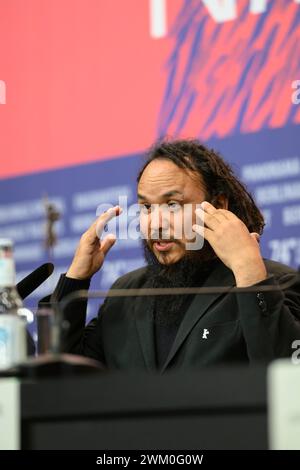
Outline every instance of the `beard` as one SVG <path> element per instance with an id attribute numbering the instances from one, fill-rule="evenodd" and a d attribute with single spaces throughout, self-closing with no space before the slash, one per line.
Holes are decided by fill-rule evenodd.
<path id="1" fill-rule="evenodd" d="M 164 264 L 160 263 L 146 240 L 142 240 L 144 256 L 148 266 L 149 272 L 147 287 L 154 288 L 173 288 L 196 287 L 201 286 L 211 270 L 217 258 L 210 245 L 205 241 L 201 250 L 187 251 L 179 261 L 171 264 Z M 173 324 L 179 324 L 182 318 L 182 314 L 188 307 L 193 299 L 194 295 L 171 295 L 155 296 L 150 299 L 151 306 L 154 313 L 154 320 L 156 324 L 165 326 Z"/>

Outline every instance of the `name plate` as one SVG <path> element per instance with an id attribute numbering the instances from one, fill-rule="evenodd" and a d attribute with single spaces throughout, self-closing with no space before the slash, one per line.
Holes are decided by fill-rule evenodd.
<path id="1" fill-rule="evenodd" d="M 20 450 L 20 444 L 21 416 L 20 411 L 20 386 L 19 381 L 15 378 L 0 378 L 0 446 L 0 450 Z"/>
<path id="2" fill-rule="evenodd" d="M 268 394 L 268 417 L 269 439 L 269 445 L 272 450 L 300 450 L 300 365 L 294 364 L 289 359 L 275 361 L 268 368 L 267 388 Z"/>

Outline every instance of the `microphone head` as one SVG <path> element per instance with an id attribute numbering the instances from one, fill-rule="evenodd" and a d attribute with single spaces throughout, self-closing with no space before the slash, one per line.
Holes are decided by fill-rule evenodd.
<path id="1" fill-rule="evenodd" d="M 54 267 L 53 263 L 45 263 L 36 269 L 22 280 L 16 285 L 17 290 L 21 298 L 24 299 L 29 295 L 36 289 L 53 273 Z"/>

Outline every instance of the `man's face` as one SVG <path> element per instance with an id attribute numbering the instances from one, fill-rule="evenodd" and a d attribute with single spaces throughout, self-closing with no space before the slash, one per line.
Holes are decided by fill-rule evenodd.
<path id="1" fill-rule="evenodd" d="M 194 240 L 195 235 L 191 231 L 191 227 L 196 221 L 196 217 L 194 211 L 197 205 L 205 200 L 204 184 L 200 181 L 200 177 L 188 170 L 180 168 L 169 160 L 158 159 L 151 162 L 144 171 L 140 179 L 138 186 L 138 201 L 141 207 L 140 216 L 140 226 L 143 236 L 147 241 L 148 246 L 161 264 L 172 264 L 180 260 L 186 254 L 186 244 Z"/>

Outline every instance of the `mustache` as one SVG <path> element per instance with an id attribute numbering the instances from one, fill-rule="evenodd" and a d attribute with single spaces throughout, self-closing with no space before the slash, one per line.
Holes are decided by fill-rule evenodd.
<path id="1" fill-rule="evenodd" d="M 146 239 L 146 240 L 151 241 L 163 240 L 164 241 L 171 241 L 178 242 L 178 239 L 177 239 L 168 232 L 160 230 L 156 230 L 158 231 L 152 231 Z"/>

